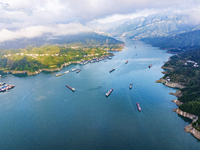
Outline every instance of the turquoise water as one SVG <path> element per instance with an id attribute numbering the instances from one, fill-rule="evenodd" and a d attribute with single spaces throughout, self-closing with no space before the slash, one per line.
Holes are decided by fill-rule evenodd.
<path id="1" fill-rule="evenodd" d="M 102 61 L 85 65 L 70 65 L 59 72 L 63 72 L 78 67 L 83 70 L 77 74 L 76 72 L 71 72 L 58 77 L 54 77 L 56 73 L 52 74 L 48 73 L 42 73 L 34 76 L 22 77 L 10 75 L 3 75 L 1 80 L 13 85 L 17 86 L 8 92 L 0 93 L 0 149 L 26 150 L 31 149 L 70 149 L 86 150 L 111 149 L 116 150 L 127 149 L 154 150 L 160 149 L 165 150 L 179 149 L 183 150 L 192 149 L 197 150 L 200 146 L 200 142 L 189 133 L 184 132 L 185 125 L 189 124 L 189 120 L 179 116 L 171 110 L 177 107 L 171 100 L 176 98 L 168 92 L 175 92 L 176 90 L 154 82 L 163 76 L 161 67 L 168 59 L 171 55 L 160 49 L 143 43 L 144 42 L 126 40 L 126 50 L 119 52 L 114 52 L 115 56 L 106 62 Z M 65 87 L 65 84 L 75 87 L 77 91 L 73 92 Z M 112 87 L 113 91 L 109 97 L 105 97 L 105 93 Z M 137 110 L 136 103 L 140 104 L 142 111 Z M 108 72 L 113 68 L 117 69 L 111 73 Z M 133 83 L 133 88 L 129 89 L 130 83 Z M 151 64 L 153 65 L 149 70 L 148 65 Z M 129 64 L 124 64 L 127 59 Z"/>

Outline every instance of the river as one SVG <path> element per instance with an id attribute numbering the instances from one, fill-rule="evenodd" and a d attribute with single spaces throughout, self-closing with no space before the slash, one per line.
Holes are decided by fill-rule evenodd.
<path id="1" fill-rule="evenodd" d="M 108 149 L 118 150 L 127 149 L 134 150 L 138 149 L 143 150 L 168 150 L 179 149 L 183 150 L 194 149 L 199 149 L 200 145 L 200 141 L 184 131 L 184 127 L 190 123 L 190 120 L 184 118 L 171 111 L 178 106 L 171 102 L 175 97 L 168 92 L 175 92 L 176 90 L 154 82 L 163 76 L 161 66 L 168 60 L 171 55 L 165 51 L 139 41 L 125 40 L 126 46 L 124 50 L 120 52 L 114 52 L 115 56 L 110 60 L 87 64 L 88 65 L 71 65 L 62 69 L 59 73 L 76 68 L 82 69 L 80 73 L 73 72 L 57 77 L 51 73 L 42 73 L 32 76 L 16 76 L 9 74 L 1 76 L 1 80 L 9 84 L 14 84 L 16 87 L 8 92 L 0 93 L 0 149 L 5 150 L 49 149 L 88 150 L 103 150 Z M 75 93 L 65 87 L 66 84 L 76 88 Z M 105 97 L 105 93 L 112 87 L 113 91 L 109 97 Z M 142 111 L 137 110 L 136 103 L 140 104 Z M 133 83 L 133 88 L 129 89 L 130 83 Z M 116 69 L 111 73 L 108 72 L 114 68 Z M 126 59 L 130 62 L 125 64 Z M 150 69 L 147 67 L 152 64 Z"/>

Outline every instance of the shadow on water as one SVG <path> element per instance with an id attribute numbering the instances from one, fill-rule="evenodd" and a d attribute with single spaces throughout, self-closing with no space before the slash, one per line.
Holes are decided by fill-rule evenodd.
<path id="1" fill-rule="evenodd" d="M 12 74 L 15 76 L 21 78 L 29 76 L 26 74 L 28 73 L 23 73 L 25 74 Z"/>
<path id="2" fill-rule="evenodd" d="M 178 114 L 178 116 L 186 122 L 188 122 L 190 125 L 192 122 L 192 120 L 188 118 L 182 116 Z"/>

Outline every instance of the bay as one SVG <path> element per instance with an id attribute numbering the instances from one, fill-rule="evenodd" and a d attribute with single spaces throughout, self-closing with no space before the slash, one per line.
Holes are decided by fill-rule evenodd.
<path id="1" fill-rule="evenodd" d="M 190 134 L 184 131 L 184 127 L 191 121 L 182 117 L 171 111 L 178 106 L 171 102 L 175 97 L 168 93 L 177 91 L 176 90 L 154 82 L 163 76 L 161 66 L 168 60 L 171 55 L 165 51 L 139 41 L 133 41 L 125 39 L 126 46 L 124 50 L 120 52 L 114 52 L 115 56 L 110 60 L 87 64 L 88 65 L 71 65 L 64 68 L 59 73 L 76 68 L 81 68 L 81 73 L 71 72 L 55 78 L 55 73 L 42 73 L 32 76 L 15 76 L 10 74 L 1 76 L 1 80 L 9 84 L 14 84 L 16 87 L 8 92 L 0 93 L 0 149 L 13 149 L 17 150 L 28 149 L 96 149 L 146 149 L 151 150 L 160 149 L 165 150 L 170 149 L 198 149 L 200 146 L 200 142 Z M 113 91 L 109 97 L 105 97 L 105 93 L 112 87 Z M 77 89 L 74 93 L 65 86 L 66 84 Z M 142 111 L 137 110 L 136 103 L 140 104 Z M 130 83 L 133 83 L 133 88 L 129 89 Z M 116 69 L 111 73 L 108 72 L 114 68 Z M 126 60 L 130 61 L 125 64 Z M 149 70 L 150 63 L 152 66 Z"/>

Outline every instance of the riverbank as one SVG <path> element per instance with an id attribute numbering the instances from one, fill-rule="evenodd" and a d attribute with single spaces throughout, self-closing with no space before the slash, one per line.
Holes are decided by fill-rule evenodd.
<path id="1" fill-rule="evenodd" d="M 27 74 L 28 76 L 33 75 L 39 74 L 40 73 L 44 71 L 47 72 L 56 72 L 61 70 L 65 67 L 71 64 L 78 64 L 82 61 L 73 61 L 69 62 L 62 64 L 60 68 L 46 69 L 48 68 L 42 68 L 34 72 L 32 72 L 25 70 L 21 71 L 11 70 L 4 70 L 3 73 L 10 73 L 14 75 L 19 74 Z M 111 54 L 99 57 L 91 58 L 90 60 L 86 60 L 89 61 L 95 59 L 106 57 L 113 56 L 115 55 L 111 53 Z"/>
<path id="2" fill-rule="evenodd" d="M 196 122 L 198 120 L 198 116 L 188 113 L 183 111 L 178 108 L 174 108 L 176 109 L 171 110 L 182 116 L 188 118 L 192 120 L 192 123 L 190 124 L 185 126 L 184 131 L 185 129 L 185 132 L 191 133 L 193 136 L 200 140 L 200 131 L 196 130 L 192 125 L 193 122 Z M 172 100 L 172 102 L 173 102 L 178 106 L 182 105 L 183 103 L 179 101 L 176 99 L 177 100 Z"/>
<path id="3" fill-rule="evenodd" d="M 196 130 L 192 125 L 192 124 L 193 123 L 197 121 L 198 120 L 198 116 L 196 115 L 191 114 L 183 111 L 178 108 L 174 108 L 176 109 L 171 110 L 182 116 L 188 118 L 192 120 L 192 123 L 188 125 L 185 126 L 184 131 L 190 133 L 195 137 L 200 140 L 200 131 Z M 178 83 L 172 82 L 170 80 L 162 78 L 160 78 L 160 79 L 155 82 L 158 83 L 162 83 L 166 86 L 173 88 L 181 89 L 186 87 Z M 168 93 L 171 94 L 177 97 L 181 97 L 182 95 L 182 94 L 180 90 L 178 90 L 174 93 Z M 173 102 L 178 106 L 180 106 L 184 103 L 182 102 L 181 102 L 177 99 L 171 101 Z M 166 69 L 170 69 L 168 68 L 163 68 Z"/>

